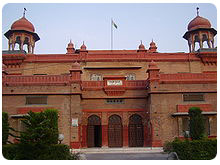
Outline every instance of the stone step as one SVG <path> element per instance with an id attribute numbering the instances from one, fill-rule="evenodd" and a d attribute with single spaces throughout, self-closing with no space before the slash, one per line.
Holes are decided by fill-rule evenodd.
<path id="1" fill-rule="evenodd" d="M 153 148 L 149 147 L 125 147 L 121 148 L 91 148 L 75 149 L 71 149 L 71 152 L 76 153 L 78 152 L 83 153 L 133 153 L 142 152 L 155 153 L 159 153 L 163 152 L 163 148 L 161 147 L 151 147 Z"/>

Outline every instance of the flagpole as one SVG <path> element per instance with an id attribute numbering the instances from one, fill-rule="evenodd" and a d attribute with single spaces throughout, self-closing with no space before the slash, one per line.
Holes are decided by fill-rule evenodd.
<path id="1" fill-rule="evenodd" d="M 113 49 L 113 20 L 111 18 L 111 52 Z"/>

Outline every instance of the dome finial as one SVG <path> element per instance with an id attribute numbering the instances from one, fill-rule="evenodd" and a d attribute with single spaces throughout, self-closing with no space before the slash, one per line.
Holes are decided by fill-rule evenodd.
<path id="1" fill-rule="evenodd" d="M 197 12 L 197 16 L 199 16 L 199 7 L 196 8 Z"/>
<path id="2" fill-rule="evenodd" d="M 24 8 L 23 17 L 25 17 L 25 12 L 27 11 L 26 8 Z"/>

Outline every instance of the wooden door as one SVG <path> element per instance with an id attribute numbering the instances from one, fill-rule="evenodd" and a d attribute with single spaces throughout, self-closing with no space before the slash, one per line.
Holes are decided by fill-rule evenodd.
<path id="1" fill-rule="evenodd" d="M 108 130 L 108 146 L 111 147 L 121 147 L 123 146 L 122 131 L 123 127 L 122 129 L 122 124 L 120 116 L 116 115 L 113 115 L 109 117 Z"/>
<path id="2" fill-rule="evenodd" d="M 129 135 L 129 146 L 132 147 L 143 147 L 144 141 L 144 134 L 142 121 L 142 117 L 138 115 L 134 114 L 136 115 L 132 115 L 129 119 L 129 131 L 128 129 Z"/>
<path id="3" fill-rule="evenodd" d="M 95 140 L 94 136 L 95 138 L 94 129 L 94 125 L 88 125 L 87 130 L 87 138 L 88 136 L 87 141 L 87 146 L 90 147 L 95 147 Z"/>
<path id="4" fill-rule="evenodd" d="M 90 147 L 101 147 L 102 136 L 101 135 L 101 120 L 98 116 L 94 115 L 93 115 L 88 118 L 87 133 L 87 146 Z"/>

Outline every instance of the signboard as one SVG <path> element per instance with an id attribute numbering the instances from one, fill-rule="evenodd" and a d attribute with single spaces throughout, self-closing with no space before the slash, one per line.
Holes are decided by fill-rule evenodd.
<path id="1" fill-rule="evenodd" d="M 122 85 L 122 80 L 107 80 L 107 85 L 110 86 L 115 86 Z"/>
<path id="2" fill-rule="evenodd" d="M 78 118 L 72 118 L 72 125 L 73 127 L 77 127 L 78 125 Z"/>

